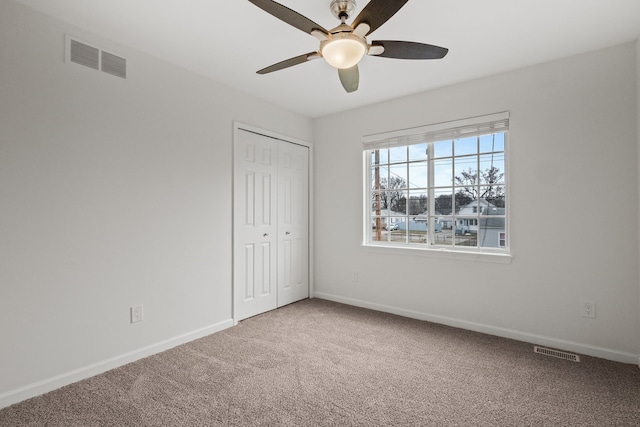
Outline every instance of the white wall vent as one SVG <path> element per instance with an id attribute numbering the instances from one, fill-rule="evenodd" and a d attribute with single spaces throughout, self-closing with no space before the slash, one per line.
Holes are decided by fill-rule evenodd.
<path id="1" fill-rule="evenodd" d="M 576 362 L 580 362 L 579 356 L 575 354 L 548 348 L 538 346 L 534 346 L 534 352 L 540 354 L 558 358 L 562 359 Z"/>
<path id="2" fill-rule="evenodd" d="M 126 70 L 127 62 L 125 58 L 114 54 L 66 35 L 65 61 L 75 63 L 119 77 L 126 79 Z"/>

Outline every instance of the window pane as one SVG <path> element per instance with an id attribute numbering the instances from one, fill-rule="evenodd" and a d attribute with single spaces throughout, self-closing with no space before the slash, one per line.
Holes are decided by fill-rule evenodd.
<path id="1" fill-rule="evenodd" d="M 407 217 L 405 216 L 399 216 L 395 217 L 390 218 L 392 226 L 391 229 L 400 230 L 406 230 L 407 226 Z"/>
<path id="2" fill-rule="evenodd" d="M 380 204 L 382 211 L 382 216 L 391 215 L 399 213 L 404 214 L 406 213 L 406 191 L 402 190 L 394 190 L 390 191 L 384 191 L 380 192 L 380 198 L 381 202 Z"/>
<path id="3" fill-rule="evenodd" d="M 473 198 L 470 194 L 466 194 L 461 192 L 457 192 L 455 196 L 455 214 L 463 216 L 475 216 L 479 215 L 477 199 Z"/>
<path id="4" fill-rule="evenodd" d="M 469 246 L 473 247 L 477 246 L 477 235 L 478 225 L 477 217 L 456 217 L 455 221 L 456 225 L 454 232 L 455 236 L 454 243 L 457 246 Z"/>
<path id="5" fill-rule="evenodd" d="M 391 217 L 387 223 L 385 229 L 389 236 L 390 241 L 405 243 L 406 241 L 406 234 L 405 221 L 406 217 Z"/>
<path id="6" fill-rule="evenodd" d="M 480 158 L 481 184 L 496 183 L 504 183 L 505 176 L 504 171 L 505 171 L 504 160 L 504 153 L 497 153 L 493 154 L 489 154 L 481 155 Z"/>
<path id="7" fill-rule="evenodd" d="M 379 215 L 376 214 L 375 209 L 372 213 L 371 217 L 372 223 L 372 227 L 374 230 L 377 226 L 379 220 L 380 222 L 380 224 L 383 228 L 386 220 L 386 217 Z"/>
<path id="8" fill-rule="evenodd" d="M 391 214 L 396 213 L 407 214 L 407 202 L 406 191 L 402 192 L 396 192 L 392 201 L 391 208 L 392 211 Z"/>
<path id="9" fill-rule="evenodd" d="M 371 172 L 371 189 L 381 189 L 386 188 L 386 184 L 388 177 L 388 167 L 384 166 L 373 166 Z M 379 182 L 376 181 L 376 171 L 379 172 Z"/>
<path id="10" fill-rule="evenodd" d="M 371 165 L 377 165 L 381 163 L 380 157 L 381 158 L 380 152 L 384 150 L 372 150 L 370 153 L 370 161 Z"/>
<path id="11" fill-rule="evenodd" d="M 371 153 L 371 159 L 372 159 L 371 163 L 374 164 L 387 164 L 388 162 L 388 149 L 381 149 L 377 150 L 373 150 Z M 375 158 L 376 152 L 378 152 L 379 161 L 376 163 Z"/>
<path id="12" fill-rule="evenodd" d="M 408 240 L 410 244 L 427 244 L 428 240 L 427 221 L 425 216 L 423 221 L 419 221 L 415 220 L 408 223 Z"/>
<path id="13" fill-rule="evenodd" d="M 494 134 L 494 151 L 504 151 L 505 149 L 505 133 L 496 133 L 498 134 Z"/>
<path id="14" fill-rule="evenodd" d="M 373 232 L 371 237 L 371 241 L 374 242 L 386 242 L 386 236 L 379 233 Z"/>
<path id="15" fill-rule="evenodd" d="M 454 154 L 457 156 L 472 154 L 477 154 L 478 146 L 478 138 L 474 136 L 475 137 L 471 137 L 455 140 L 454 143 Z"/>
<path id="16" fill-rule="evenodd" d="M 477 184 L 478 175 L 477 171 L 478 157 L 476 156 L 464 156 L 466 157 L 455 158 L 455 172 L 454 183 L 456 186 L 463 185 L 470 185 Z"/>
<path id="17" fill-rule="evenodd" d="M 482 247 L 497 248 L 501 247 L 501 234 L 503 238 L 502 243 L 506 246 L 505 239 L 506 241 L 505 224 L 505 218 L 497 216 L 495 217 L 482 217 L 479 219 L 478 242 L 478 246 Z"/>
<path id="18" fill-rule="evenodd" d="M 413 190 L 409 190 L 409 210 L 408 215 L 414 217 L 420 215 L 424 215 L 424 219 L 426 222 L 426 216 L 428 209 L 429 204 L 428 201 L 427 191 L 423 190 L 419 191 Z"/>
<path id="19" fill-rule="evenodd" d="M 452 211 L 452 205 L 453 193 L 451 188 L 446 189 L 439 189 L 434 191 L 435 211 L 433 215 L 437 216 L 444 215 L 451 215 Z"/>
<path id="20" fill-rule="evenodd" d="M 442 141 L 438 142 L 434 142 L 434 153 L 433 157 L 435 158 L 452 156 L 452 141 Z"/>
<path id="21" fill-rule="evenodd" d="M 477 215 L 479 214 L 478 210 L 477 199 L 474 195 L 462 191 L 458 191 L 455 195 L 454 202 L 454 210 L 457 215 Z M 474 191 L 474 194 L 477 193 L 477 187 Z"/>
<path id="22" fill-rule="evenodd" d="M 453 161 L 452 157 L 447 159 L 439 159 L 434 161 L 434 186 L 438 187 L 447 186 L 451 186 L 453 177 Z"/>
<path id="23" fill-rule="evenodd" d="M 506 197 L 506 188 L 502 185 L 495 185 L 493 186 L 484 186 L 480 187 L 480 199 L 481 215 L 505 215 Z"/>
<path id="24" fill-rule="evenodd" d="M 494 135 L 489 134 L 491 135 L 483 135 L 479 137 L 479 141 L 480 153 L 492 152 L 496 150 L 494 148 L 495 146 Z"/>
<path id="25" fill-rule="evenodd" d="M 477 199 L 479 190 L 477 180 L 478 178 L 476 174 L 469 174 L 468 171 L 464 171 L 456 176 L 455 183 L 456 186 L 455 191 L 455 199 L 456 211 L 472 202 L 473 200 Z"/>
<path id="26" fill-rule="evenodd" d="M 373 190 L 375 191 L 371 191 L 371 205 L 372 215 L 380 215 L 381 213 L 376 211 L 384 209 L 382 207 L 383 204 L 382 199 L 381 192 L 377 191 Z"/>
<path id="27" fill-rule="evenodd" d="M 409 163 L 409 188 L 427 188 L 428 172 L 428 162 L 421 162 L 419 163 Z"/>
<path id="28" fill-rule="evenodd" d="M 397 243 L 406 243 L 407 239 L 405 230 L 395 230 L 397 231 L 393 231 L 387 232 L 388 234 L 389 241 Z"/>
<path id="29" fill-rule="evenodd" d="M 371 241 L 380 242 L 387 241 L 387 235 L 384 231 L 384 222 L 383 218 L 375 217 L 371 219 L 372 221 Z"/>
<path id="30" fill-rule="evenodd" d="M 469 234 L 470 232 L 469 226 L 470 218 L 467 218 L 456 216 L 455 221 L 455 227 L 454 234 L 456 235 L 460 235 Z"/>
<path id="31" fill-rule="evenodd" d="M 403 146 L 401 147 L 394 147 L 389 149 L 389 163 L 402 162 L 407 162 L 407 146 Z"/>
<path id="32" fill-rule="evenodd" d="M 434 233 L 434 240 L 433 244 L 440 245 L 453 245 L 453 229 L 451 226 L 451 218 L 446 218 L 440 230 Z"/>
<path id="33" fill-rule="evenodd" d="M 480 136 L 480 153 L 492 152 L 496 152 L 504 151 L 504 136 L 503 132 L 498 134 L 494 134 L 484 135 Z"/>
<path id="34" fill-rule="evenodd" d="M 407 188 L 407 162 L 402 164 L 390 165 L 389 167 L 390 173 L 389 184 L 388 189 L 403 189 Z"/>
<path id="35" fill-rule="evenodd" d="M 379 194 L 379 198 L 380 202 L 379 205 L 374 206 L 374 210 L 380 209 L 381 212 L 380 215 L 387 216 L 389 213 L 390 199 L 391 197 L 390 192 L 386 191 L 380 191 Z"/>
<path id="36" fill-rule="evenodd" d="M 427 159 L 426 150 L 427 152 L 427 143 L 419 144 L 409 146 L 409 161 L 426 161 Z"/>

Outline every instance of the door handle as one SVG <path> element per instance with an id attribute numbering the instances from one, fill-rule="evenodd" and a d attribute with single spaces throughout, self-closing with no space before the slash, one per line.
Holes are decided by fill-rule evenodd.
<path id="1" fill-rule="evenodd" d="M 265 233 L 264 232 L 263 237 L 268 237 L 269 235 L 269 233 Z"/>
<path id="2" fill-rule="evenodd" d="M 284 234 L 288 235 L 292 234 L 288 231 Z"/>

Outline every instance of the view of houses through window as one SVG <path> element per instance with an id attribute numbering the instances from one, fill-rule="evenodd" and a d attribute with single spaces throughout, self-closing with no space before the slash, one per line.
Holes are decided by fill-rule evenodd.
<path id="1" fill-rule="evenodd" d="M 505 147 L 506 131 L 502 131 L 429 142 L 421 142 L 366 150 L 368 167 L 367 178 L 370 190 L 370 205 L 368 241 L 376 244 L 436 246 L 467 248 L 493 248 L 505 250 L 508 246 L 506 200 Z"/>

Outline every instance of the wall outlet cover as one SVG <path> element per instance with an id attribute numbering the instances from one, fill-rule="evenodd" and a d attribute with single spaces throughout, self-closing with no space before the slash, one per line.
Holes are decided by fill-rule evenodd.
<path id="1" fill-rule="evenodd" d="M 130 308 L 131 322 L 132 323 L 134 323 L 139 322 L 143 320 L 143 306 L 141 305 L 135 305 Z"/>

